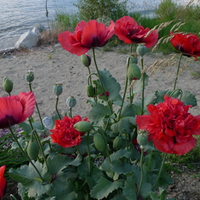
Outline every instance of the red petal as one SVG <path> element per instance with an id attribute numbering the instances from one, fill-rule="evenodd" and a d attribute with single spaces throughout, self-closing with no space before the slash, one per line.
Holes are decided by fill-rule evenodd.
<path id="1" fill-rule="evenodd" d="M 0 128 L 8 128 L 8 127 L 13 125 L 19 123 L 21 118 L 22 118 L 23 108 L 20 102 L 16 100 L 9 97 L 3 97 L 1 98 L 0 99 Z"/>
<path id="2" fill-rule="evenodd" d="M 19 123 L 23 122 L 24 121 L 34 113 L 34 112 L 36 101 L 34 93 L 32 92 L 24 93 L 26 92 L 22 92 L 19 94 L 19 98 L 21 105 L 22 103 L 23 111 L 22 116 Z"/>
<path id="3" fill-rule="evenodd" d="M 136 119 L 136 123 L 140 130 L 141 129 L 147 130 L 148 128 L 149 123 L 150 125 L 151 120 L 151 116 L 149 115 L 141 115 L 143 116 L 137 115 Z"/>
<path id="4" fill-rule="evenodd" d="M 0 199 L 4 196 L 6 184 L 6 178 L 5 180 L 4 175 L 6 167 L 4 164 L 1 168 L 0 166 Z"/>

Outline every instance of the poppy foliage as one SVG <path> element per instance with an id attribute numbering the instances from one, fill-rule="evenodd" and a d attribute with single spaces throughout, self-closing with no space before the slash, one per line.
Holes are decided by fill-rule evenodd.
<path id="1" fill-rule="evenodd" d="M 68 51 L 73 54 L 75 54 L 79 56 L 84 54 L 89 50 L 92 48 L 97 47 L 101 47 L 105 45 L 109 39 L 113 36 L 114 32 L 114 27 L 115 25 L 113 21 L 111 21 L 110 25 L 111 26 L 107 27 L 102 23 L 100 23 L 95 20 L 91 20 L 88 22 L 82 21 L 78 23 L 73 34 L 69 31 L 66 31 L 58 35 L 58 39 L 64 49 Z"/>
<path id="2" fill-rule="evenodd" d="M 65 148 L 67 148 L 72 147 L 77 145 L 82 141 L 82 137 L 85 133 L 80 132 L 76 130 L 73 126 L 78 122 L 83 121 L 88 121 L 88 119 L 86 118 L 82 119 L 82 117 L 78 115 L 77 115 L 72 118 L 65 116 L 60 120 L 56 120 L 54 128 L 50 130 L 52 134 L 49 136 L 52 138 L 52 142 L 57 144 Z"/>
<path id="3" fill-rule="evenodd" d="M 23 92 L 22 92 L 18 95 L 8 96 L 4 97 L 0 97 L 0 128 L 7 128 L 13 125 L 18 124 L 24 121 L 33 114 L 36 102 L 34 93 L 30 92 L 27 93 Z"/>
<path id="4" fill-rule="evenodd" d="M 129 44 L 134 43 L 138 43 L 136 44 L 144 43 L 147 48 L 149 48 L 155 45 L 158 39 L 158 34 L 157 30 L 155 30 L 151 31 L 149 28 L 145 28 L 142 26 L 138 25 L 138 24 L 132 17 L 128 16 L 124 16 L 116 21 L 115 28 L 115 35 L 117 35 L 120 40 L 125 41 L 123 42 Z"/>
<path id="5" fill-rule="evenodd" d="M 136 119 L 136 123 L 140 129 L 147 130 L 149 133 L 149 140 L 152 140 L 155 147 L 160 151 L 172 154 L 182 155 L 190 151 L 196 144 L 196 140 L 192 135 L 200 135 L 200 115 L 194 116 L 188 112 L 190 105 L 184 105 L 179 99 L 168 97 L 166 94 L 164 97 L 164 102 L 158 103 L 160 104 L 154 105 L 150 104 L 148 107 L 149 115 L 144 115 L 140 116 L 138 115 Z"/>

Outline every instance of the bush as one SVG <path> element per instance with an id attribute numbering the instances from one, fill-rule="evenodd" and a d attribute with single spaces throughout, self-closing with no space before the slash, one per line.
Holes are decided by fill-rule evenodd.
<path id="1" fill-rule="evenodd" d="M 116 20 L 123 16 L 128 14 L 127 7 L 126 9 L 127 4 L 127 0 L 120 1 L 118 0 L 78 0 L 77 4 L 74 5 L 79 9 L 80 18 L 83 20 L 88 21 L 92 19 L 105 18 L 109 18 L 113 20 Z"/>
<path id="2" fill-rule="evenodd" d="M 159 5 L 157 9 L 156 8 L 155 13 L 161 20 L 165 21 L 169 21 L 174 20 L 177 12 L 177 4 L 175 3 L 171 0 L 163 0 Z"/>

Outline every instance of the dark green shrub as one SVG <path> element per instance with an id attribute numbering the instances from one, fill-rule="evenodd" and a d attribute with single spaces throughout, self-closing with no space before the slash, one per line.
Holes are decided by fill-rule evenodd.
<path id="1" fill-rule="evenodd" d="M 176 3 L 175 3 L 171 0 L 164 0 L 159 4 L 158 8 L 155 11 L 155 13 L 158 17 L 159 18 L 163 21 L 169 21 L 174 20 L 177 13 L 177 7 L 178 7 Z"/>
<path id="2" fill-rule="evenodd" d="M 118 0 L 78 0 L 77 4 L 74 5 L 79 9 L 80 18 L 83 20 L 88 21 L 92 19 L 107 18 L 109 18 L 113 20 L 116 20 L 123 16 L 128 14 L 127 7 L 126 9 L 127 4 L 127 0 L 120 1 Z"/>

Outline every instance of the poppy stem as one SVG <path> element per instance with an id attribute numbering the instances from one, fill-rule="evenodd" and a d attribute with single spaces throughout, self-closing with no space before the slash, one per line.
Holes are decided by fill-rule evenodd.
<path id="1" fill-rule="evenodd" d="M 95 66 L 97 73 L 101 86 L 103 90 L 103 92 L 105 95 L 105 97 L 107 101 L 108 102 L 108 98 L 106 94 L 106 92 L 103 86 L 103 82 L 102 82 L 98 67 L 96 60 L 95 52 L 95 48 L 92 48 L 94 61 Z M 108 107 L 109 106 L 111 113 L 112 111 L 112 109 L 111 104 L 108 103 Z"/>
<path id="2" fill-rule="evenodd" d="M 40 121 L 41 124 L 43 129 L 44 129 L 44 127 L 41 116 L 40 111 L 36 100 L 36 105 L 35 103 L 36 107 Z M 30 91 L 33 92 L 31 82 L 28 82 L 29 88 Z"/>
<path id="3" fill-rule="evenodd" d="M 143 57 L 140 58 L 142 70 L 143 71 L 142 76 L 142 102 L 141 115 L 143 115 L 144 111 L 144 99 L 145 85 L 145 73 L 143 69 L 144 69 Z"/>
<path id="4" fill-rule="evenodd" d="M 42 146 L 40 139 L 37 132 L 34 128 L 32 123 L 30 119 L 29 118 L 29 122 L 31 127 L 33 131 L 34 136 L 39 147 L 41 153 L 43 157 L 44 161 L 46 165 L 47 170 L 50 171 L 47 169 L 49 169 L 46 159 Z"/>
<path id="5" fill-rule="evenodd" d="M 60 120 L 61 118 L 61 117 L 58 111 L 58 106 L 59 96 L 56 96 L 56 102 L 55 107 L 57 114 L 59 118 Z"/>
<path id="6" fill-rule="evenodd" d="M 143 173 L 143 161 L 144 153 L 144 149 L 142 146 L 141 151 L 140 164 L 141 173 L 140 176 L 140 182 L 138 188 L 138 195 L 139 195 L 141 188 L 143 180 L 144 173 L 143 175 L 144 171 Z"/>
<path id="7" fill-rule="evenodd" d="M 164 153 L 163 159 L 161 164 L 159 172 L 156 180 L 152 188 L 152 190 L 155 188 L 158 181 L 162 172 L 165 161 L 167 154 L 168 153 Z"/>
<path id="8" fill-rule="evenodd" d="M 18 140 L 14 133 L 13 132 L 11 127 L 8 127 L 12 135 L 12 136 L 17 144 L 23 155 L 27 158 L 34 168 L 43 182 L 44 182 L 44 180 L 42 176 L 37 168 L 34 164 L 31 159 L 28 155 L 23 149 L 19 142 L 18 141 Z"/>
<path id="9" fill-rule="evenodd" d="M 182 56 L 183 55 L 181 52 L 179 59 L 177 70 L 174 82 L 173 90 L 177 89 L 176 88 L 176 86 L 178 78 L 180 67 Z"/>
<path id="10" fill-rule="evenodd" d="M 87 144 L 88 158 L 88 163 L 89 171 L 89 175 L 91 175 L 91 167 L 92 169 L 91 164 L 91 156 L 89 144 L 90 144 L 89 137 L 89 132 L 87 132 Z"/>
<path id="11" fill-rule="evenodd" d="M 127 77 L 129 62 L 130 64 L 130 57 L 129 57 L 127 62 L 126 71 L 126 76 L 125 85 L 124 92 L 122 100 L 122 104 L 121 105 L 118 117 L 118 121 L 119 121 L 121 114 L 123 106 L 125 99 L 128 86 L 128 75 Z"/>

